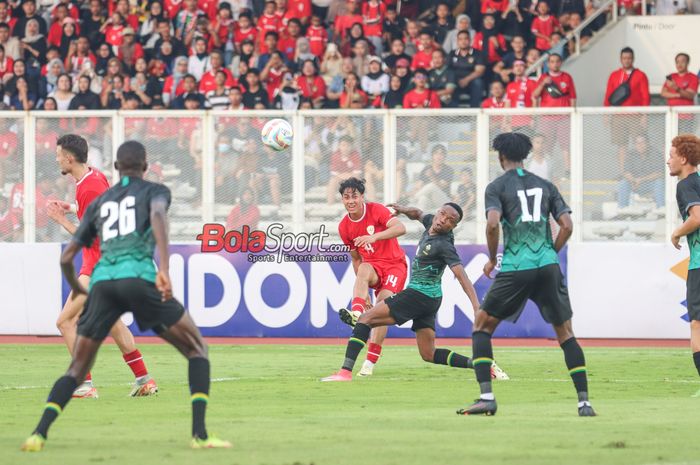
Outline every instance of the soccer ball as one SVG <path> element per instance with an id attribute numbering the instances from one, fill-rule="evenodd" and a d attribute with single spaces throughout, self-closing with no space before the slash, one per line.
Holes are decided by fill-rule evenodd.
<path id="1" fill-rule="evenodd" d="M 287 148 L 292 144 L 293 136 L 293 131 L 291 125 L 286 120 L 280 119 L 272 119 L 265 124 L 261 133 L 261 139 L 264 145 L 276 151 L 281 151 Z"/>

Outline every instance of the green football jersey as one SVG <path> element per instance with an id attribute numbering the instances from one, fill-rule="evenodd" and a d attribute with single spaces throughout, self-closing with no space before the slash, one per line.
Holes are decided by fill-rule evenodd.
<path id="1" fill-rule="evenodd" d="M 696 173 L 678 182 L 676 196 L 680 214 L 684 221 L 687 219 L 690 213 L 690 208 L 696 205 L 700 205 L 700 173 Z M 687 236 L 687 240 L 690 251 L 690 257 L 689 270 L 700 268 L 700 228 Z"/>
<path id="2" fill-rule="evenodd" d="M 503 229 L 504 249 L 501 267 L 502 272 L 534 269 L 558 263 L 558 256 L 554 248 L 549 220 L 550 213 L 557 220 L 562 214 L 571 212 L 558 190 L 553 184 L 523 169 L 519 168 L 507 171 L 487 186 L 485 196 L 486 213 L 493 209 L 501 212 L 501 224 Z"/>
<path id="3" fill-rule="evenodd" d="M 73 239 L 77 244 L 88 246 L 99 237 L 101 256 L 91 276 L 90 287 L 100 281 L 130 278 L 138 278 L 155 283 L 156 269 L 153 257 L 155 246 L 155 239 L 152 233 L 150 219 L 152 199 L 163 198 L 170 206 L 171 196 L 170 191 L 166 186 L 146 181 L 136 177 L 122 177 L 119 183 L 95 199 L 89 206 Z"/>

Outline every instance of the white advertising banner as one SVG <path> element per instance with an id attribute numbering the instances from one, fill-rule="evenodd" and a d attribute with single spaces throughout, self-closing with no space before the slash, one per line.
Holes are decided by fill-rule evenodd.
<path id="1" fill-rule="evenodd" d="M 688 248 L 677 250 L 670 245 L 658 244 L 589 243 L 570 245 L 568 252 L 568 279 L 574 313 L 574 329 L 577 336 L 593 338 L 689 338 L 689 323 L 683 318 L 688 313 L 685 306 L 686 292 L 684 273 L 687 269 Z"/>

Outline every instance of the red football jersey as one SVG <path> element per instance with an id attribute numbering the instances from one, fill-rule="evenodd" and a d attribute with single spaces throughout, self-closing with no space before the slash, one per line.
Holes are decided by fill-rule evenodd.
<path id="1" fill-rule="evenodd" d="M 543 90 L 540 96 L 541 99 L 540 104 L 541 107 L 571 107 L 571 99 L 576 99 L 576 93 L 573 79 L 569 73 L 561 72 L 556 75 L 550 72 L 549 74 L 543 74 L 537 83 L 539 86 L 548 75 L 563 94 L 561 97 L 555 98 L 550 95 L 546 88 Z"/>
<path id="2" fill-rule="evenodd" d="M 258 32 L 257 28 L 253 27 L 249 27 L 248 29 L 244 30 L 237 27 L 234 30 L 234 42 L 239 48 L 243 41 L 247 39 L 255 42 L 258 36 Z"/>
<path id="3" fill-rule="evenodd" d="M 544 17 L 537 17 L 532 21 L 531 30 L 532 34 L 538 33 L 551 39 L 552 33 L 560 27 L 558 20 L 554 16 L 548 15 Z M 536 48 L 543 51 L 550 49 L 550 42 L 537 36 L 535 44 Z"/>
<path id="4" fill-rule="evenodd" d="M 310 43 L 310 49 L 311 53 L 320 58 L 324 55 L 326 47 L 328 40 L 328 34 L 325 28 L 321 27 L 310 26 L 307 30 L 306 36 Z"/>
<path id="5" fill-rule="evenodd" d="M 100 195 L 110 188 L 109 183 L 104 174 L 94 168 L 90 168 L 86 174 L 76 183 L 76 197 L 77 209 L 76 214 L 81 220 L 91 202 Z M 83 266 L 81 269 L 81 275 L 84 269 L 90 275 L 92 270 L 100 257 L 100 250 L 99 241 L 94 241 L 91 247 L 83 249 Z"/>
<path id="6" fill-rule="evenodd" d="M 199 83 L 199 93 L 205 94 L 211 91 L 216 90 L 216 73 L 211 70 L 203 74 L 201 79 Z M 238 83 L 236 79 L 233 76 L 230 70 L 226 68 L 220 68 L 225 73 L 227 77 L 225 83 L 225 87 L 229 88 L 237 85 Z M 183 90 L 184 93 L 184 87 Z"/>
<path id="7" fill-rule="evenodd" d="M 506 99 L 508 102 L 510 108 L 528 108 L 533 106 L 532 95 L 536 86 L 535 81 L 523 77 L 521 80 L 509 83 L 506 89 Z M 521 127 L 530 125 L 532 122 L 532 117 L 528 115 L 513 115 L 511 121 L 511 125 L 514 127 Z"/>
<path id="8" fill-rule="evenodd" d="M 432 69 L 432 55 L 433 51 L 432 49 L 428 51 L 423 50 L 416 52 L 412 59 L 411 68 L 414 71 L 419 68 L 423 68 L 427 70 Z"/>
<path id="9" fill-rule="evenodd" d="M 404 95 L 403 104 L 403 108 L 441 108 L 441 104 L 436 92 L 428 90 L 420 93 L 415 89 L 408 92 Z"/>
<path id="10" fill-rule="evenodd" d="M 488 97 L 482 101 L 481 108 L 505 108 L 506 103 L 505 99 L 501 99 L 500 101 L 493 97 Z"/>
<path id="11" fill-rule="evenodd" d="M 405 255 L 398 242 L 397 238 L 377 241 L 358 250 L 354 245 L 354 239 L 361 236 L 370 235 L 386 230 L 396 218 L 391 213 L 383 204 L 370 202 L 365 202 L 363 216 L 358 220 L 352 220 L 347 213 L 341 221 L 338 228 L 341 240 L 352 250 L 357 250 L 366 263 L 389 262 L 405 263 Z"/>
<path id="12" fill-rule="evenodd" d="M 369 2 L 363 3 L 362 8 L 362 15 L 364 19 L 364 35 L 368 37 L 372 36 L 381 37 L 383 27 L 383 22 L 386 11 L 386 6 L 380 0 L 376 6 L 369 5 Z"/>
<path id="13" fill-rule="evenodd" d="M 681 76 L 679 73 L 673 73 L 671 76 L 672 81 L 681 89 L 688 90 L 696 94 L 698 89 L 698 77 L 690 72 L 688 72 Z M 675 98 L 666 99 L 669 106 L 678 106 L 693 105 L 694 103 L 693 99 Z M 664 88 L 669 91 L 676 92 L 672 90 L 664 82 Z"/>

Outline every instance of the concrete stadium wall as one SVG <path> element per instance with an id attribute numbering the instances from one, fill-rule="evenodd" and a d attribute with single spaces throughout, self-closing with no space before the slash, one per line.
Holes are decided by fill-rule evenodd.
<path id="1" fill-rule="evenodd" d="M 269 337 L 347 337 L 349 329 L 337 319 L 335 311 L 349 302 L 354 278 L 350 262 L 328 263 L 250 263 L 246 253 L 201 253 L 196 245 L 173 245 L 170 267 L 176 297 L 184 302 L 204 334 L 210 336 Z M 686 313 L 684 272 L 687 268 L 686 252 L 678 252 L 669 245 L 583 243 L 570 245 L 560 256 L 563 271 L 567 275 L 574 312 L 574 328 L 578 336 L 593 338 L 688 338 L 689 331 Z M 0 315 L 0 334 L 58 335 L 54 324 L 68 290 L 61 278 L 58 263 L 61 244 L 0 244 L 0 293 L 2 300 Z M 450 271 L 446 271 L 443 277 L 444 298 L 437 320 L 439 337 L 468 337 L 471 332 L 473 313 L 462 290 Z M 496 335 L 502 337 L 550 337 L 554 334 L 541 318 L 534 304 L 529 303 L 517 324 L 503 323 Z M 480 272 L 487 258 L 485 246 L 459 245 L 458 249 L 467 273 L 482 300 L 491 282 Z M 400 328 L 391 328 L 389 336 L 410 337 L 410 322 Z M 142 334 L 133 322 L 133 317 L 128 313 L 124 318 L 136 334 Z M 415 246 L 404 246 L 409 261 L 415 254 Z"/>

